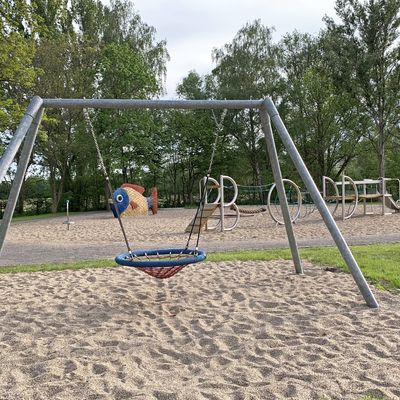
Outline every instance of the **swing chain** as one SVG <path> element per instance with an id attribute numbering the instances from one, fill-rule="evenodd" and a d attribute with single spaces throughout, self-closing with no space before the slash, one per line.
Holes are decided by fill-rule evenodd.
<path id="1" fill-rule="evenodd" d="M 227 109 L 224 109 L 221 116 L 220 121 L 218 121 L 213 109 L 212 112 L 213 118 L 215 122 L 216 126 L 215 137 L 212 149 L 209 166 L 204 183 L 201 187 L 201 198 L 194 217 L 185 249 L 189 247 L 195 224 L 198 215 L 200 210 L 200 220 L 199 229 L 197 235 L 195 249 L 196 256 L 198 252 L 198 248 L 201 232 L 201 224 L 205 203 L 207 185 L 210 177 L 214 158 L 215 156 L 219 136 L 223 129 L 223 124 L 225 117 L 227 113 Z"/>
<path id="2" fill-rule="evenodd" d="M 113 195 L 113 191 L 109 177 L 109 176 L 105 167 L 104 161 L 101 153 L 91 120 L 89 114 L 88 110 L 84 108 L 83 111 L 84 117 L 89 128 L 91 134 L 94 141 L 98 156 L 99 162 L 105 178 L 108 190 L 112 200 L 112 203 L 114 207 L 121 230 L 122 231 L 126 246 L 131 259 L 133 259 L 134 255 L 131 249 L 123 223 L 120 214 L 118 206 L 115 199 Z"/>

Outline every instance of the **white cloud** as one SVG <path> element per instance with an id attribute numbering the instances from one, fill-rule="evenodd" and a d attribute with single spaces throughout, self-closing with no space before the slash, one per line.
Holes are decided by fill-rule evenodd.
<path id="1" fill-rule="evenodd" d="M 334 0 L 229 0 L 134 0 L 135 8 L 144 22 L 155 27 L 158 39 L 166 39 L 171 60 L 167 65 L 167 80 L 166 85 L 168 98 L 175 97 L 175 87 L 186 76 L 188 71 L 194 69 L 201 74 L 209 73 L 213 67 L 211 56 L 212 49 L 222 47 L 225 43 L 230 42 L 241 27 L 247 22 L 260 19 L 264 25 L 275 28 L 276 32 L 274 36 L 275 40 L 279 40 L 284 34 L 296 30 L 313 34 L 317 33 L 324 25 L 322 19 L 325 15 L 334 16 Z"/>

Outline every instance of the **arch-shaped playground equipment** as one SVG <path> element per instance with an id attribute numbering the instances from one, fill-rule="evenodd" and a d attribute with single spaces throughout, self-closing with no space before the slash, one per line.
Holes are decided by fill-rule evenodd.
<path id="1" fill-rule="evenodd" d="M 200 197 L 204 196 L 204 203 L 208 205 L 209 209 L 215 211 L 219 210 L 219 215 L 215 216 L 215 212 L 210 216 L 205 224 L 206 230 L 215 230 L 219 228 L 221 232 L 233 230 L 238 224 L 240 220 L 240 212 L 238 206 L 236 205 L 236 201 L 238 194 L 238 187 L 234 179 L 229 176 L 224 175 L 220 175 L 219 182 L 215 179 L 211 177 L 203 177 L 199 183 L 199 189 Z M 227 181 L 233 189 L 233 194 L 230 199 L 226 199 L 225 189 L 226 187 L 225 181 Z M 211 202 L 207 199 L 209 198 L 208 189 L 216 190 L 217 194 L 216 198 Z M 234 214 L 225 214 L 226 210 L 233 210 Z M 204 186 L 207 180 L 211 185 Z M 225 220 L 231 220 L 228 222 Z"/>
<path id="2" fill-rule="evenodd" d="M 279 162 L 272 130 L 271 120 L 285 147 L 322 217 L 368 306 L 374 308 L 379 306 L 354 257 L 328 209 L 320 193 L 283 122 L 280 117 L 276 107 L 270 98 L 258 100 L 170 100 L 100 99 L 45 99 L 35 96 L 31 101 L 11 141 L 0 160 L 0 182 L 2 181 L 16 154 L 23 142 L 18 165 L 0 228 L 0 251 L 3 246 L 5 237 L 8 230 L 31 154 L 43 113 L 45 108 L 69 108 L 78 109 L 101 108 L 126 109 L 247 109 L 259 110 L 262 128 L 266 141 L 268 153 L 277 190 L 280 200 L 281 208 L 296 273 L 303 272 L 297 244 L 290 216 Z"/>
<path id="3" fill-rule="evenodd" d="M 275 183 L 258 187 L 238 185 L 232 177 L 220 174 L 219 181 L 211 177 L 203 177 L 199 182 L 199 188 L 200 198 L 204 197 L 204 202 L 206 207 L 202 223 L 194 219 L 190 222 L 185 231 L 189 233 L 194 223 L 196 231 L 204 227 L 208 231 L 213 231 L 219 229 L 221 232 L 233 230 L 239 223 L 241 216 L 246 216 L 250 217 L 260 213 L 264 213 L 268 212 L 271 217 L 277 224 L 282 225 L 285 223 L 282 215 L 280 202 Z M 302 193 L 296 183 L 288 179 L 284 178 L 282 183 L 288 185 L 285 189 L 286 196 L 289 206 L 290 219 L 293 224 L 300 218 L 302 203 Z M 259 188 L 267 192 L 267 205 L 256 208 L 242 208 L 235 203 L 239 193 L 239 188 L 252 188 L 252 193 Z M 225 190 L 230 187 L 233 191 L 229 199 L 226 199 Z M 209 196 L 215 191 L 215 198 L 209 202 Z M 225 212 L 230 210 L 230 214 Z M 207 181 L 207 187 L 204 186 Z M 224 182 L 228 181 L 228 185 Z"/>
<path id="4" fill-rule="evenodd" d="M 342 215 L 341 213 L 342 220 L 350 219 L 354 214 L 357 208 L 359 197 L 356 183 L 348 176 L 342 174 L 342 181 L 339 183 L 334 181 L 330 178 L 326 176 L 323 176 L 323 196 L 324 200 L 333 204 L 333 208 L 331 212 L 333 217 L 341 204 Z M 351 194 L 346 193 L 347 184 L 351 189 Z M 334 191 L 332 195 L 328 193 L 328 188 Z M 338 185 L 341 185 L 342 192 L 340 195 Z M 348 206 L 346 211 L 346 201 Z"/>
<path id="5" fill-rule="evenodd" d="M 385 206 L 394 212 L 400 212 L 400 207 L 399 200 L 394 201 L 392 194 L 388 193 L 386 187 L 387 182 L 396 181 L 398 188 L 398 198 L 400 198 L 400 180 L 396 178 L 365 179 L 357 181 L 343 174 L 341 181 L 336 182 L 328 176 L 323 176 L 322 195 L 324 199 L 331 205 L 331 212 L 333 217 L 341 205 L 341 216 L 342 220 L 351 218 L 354 214 L 360 202 L 363 202 L 363 215 L 375 214 L 371 211 L 367 210 L 367 202 L 378 201 L 381 203 L 381 216 L 390 215 L 392 212 L 386 212 Z"/>
<path id="6" fill-rule="evenodd" d="M 291 197 L 294 196 L 294 200 L 290 199 L 290 203 L 295 203 L 295 207 L 291 213 L 291 220 L 294 224 L 300 216 L 302 203 L 302 195 L 298 186 L 291 180 L 285 178 L 281 181 L 288 184 L 288 193 Z M 271 217 L 276 223 L 281 225 L 285 223 L 279 211 L 280 207 L 280 201 L 279 196 L 274 196 L 276 188 L 276 183 L 273 183 L 268 193 L 267 202 L 268 210 Z"/>

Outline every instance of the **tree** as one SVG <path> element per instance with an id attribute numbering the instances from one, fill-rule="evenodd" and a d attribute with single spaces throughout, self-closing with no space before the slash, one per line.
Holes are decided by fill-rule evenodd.
<path id="1" fill-rule="evenodd" d="M 206 174 L 213 141 L 214 127 L 212 113 L 208 110 L 185 111 L 179 110 L 170 110 L 164 114 L 164 127 L 157 136 L 161 139 L 158 143 L 158 153 L 163 154 L 162 160 L 164 169 L 164 175 L 169 187 L 167 189 L 170 205 L 193 204 L 194 194 L 197 190 L 197 184 L 200 178 Z M 177 92 L 181 98 L 198 100 L 207 98 L 206 77 L 202 77 L 194 71 L 190 71 L 177 88 Z"/>
<path id="2" fill-rule="evenodd" d="M 142 21 L 140 15 L 134 11 L 134 4 L 128 0 L 111 0 L 111 7 L 104 7 L 104 20 L 102 32 L 103 43 L 108 44 L 112 43 L 117 44 L 127 43 L 134 52 L 139 53 L 147 65 L 148 69 L 152 71 L 157 80 L 159 92 L 163 92 L 163 84 L 166 72 L 166 62 L 169 58 L 165 40 L 157 41 L 155 37 L 156 31 L 154 27 L 148 25 Z"/>
<path id="3" fill-rule="evenodd" d="M 325 32 L 321 32 L 319 36 L 314 38 L 307 34 L 294 33 L 285 36 L 281 43 L 281 62 L 285 77 L 285 87 L 280 108 L 286 123 L 300 152 L 316 182 L 322 182 L 322 176 L 338 176 L 355 156 L 356 145 L 360 140 L 364 132 L 365 125 L 356 103 L 349 94 L 336 87 L 330 61 L 325 49 Z"/>
<path id="4" fill-rule="evenodd" d="M 93 83 L 96 71 L 94 62 L 95 54 L 81 43 L 75 35 L 64 34 L 49 38 L 42 38 L 38 47 L 35 59 L 35 63 L 47 72 L 40 76 L 37 82 L 36 93 L 45 98 L 59 97 L 64 98 L 73 98 L 90 97 L 94 90 Z M 43 166 L 48 170 L 53 199 L 52 206 L 52 212 L 56 212 L 67 184 L 67 190 L 71 189 L 73 178 L 73 166 L 78 156 L 88 158 L 88 153 L 83 155 L 80 148 L 76 144 L 76 138 L 79 133 L 78 127 L 82 128 L 81 122 L 82 113 L 72 110 L 51 109 L 46 112 L 47 119 L 43 121 L 44 133 L 39 138 L 37 150 L 41 156 Z"/>
<path id="5" fill-rule="evenodd" d="M 30 90 L 32 89 L 38 70 L 32 66 L 32 62 L 35 52 L 35 44 L 32 36 L 34 32 L 34 18 L 30 6 L 23 1 L 0 0 L 0 132 L 4 132 L 11 131 L 15 129 L 23 114 L 24 107 L 28 101 Z M 9 140 L 7 135 L 2 136 L 3 142 Z"/>
<path id="6" fill-rule="evenodd" d="M 111 6 L 104 6 L 99 2 L 92 0 L 75 0 L 71 2 L 63 0 L 35 0 L 33 4 L 37 13 L 46 24 L 40 31 L 37 54 L 35 64 L 47 72 L 37 80 L 37 93 L 43 97 L 88 98 L 95 96 L 113 98 L 146 98 L 155 96 L 162 92 L 162 80 L 167 54 L 164 41 L 156 42 L 154 38 L 155 30 L 142 22 L 139 16 L 132 11 L 132 3 L 125 1 L 111 2 Z M 85 165 L 96 165 L 98 155 L 87 150 L 92 143 L 87 139 L 87 127 L 82 122 L 82 113 L 70 110 L 50 110 L 44 125 L 47 131 L 40 143 L 39 149 L 44 165 L 49 171 L 53 200 L 53 211 L 57 210 L 64 191 L 79 192 L 79 198 L 86 201 L 81 188 L 88 184 L 81 174 L 95 178 Z M 124 181 L 147 162 L 152 145 L 149 135 L 153 123 L 149 114 L 144 112 L 111 112 L 97 112 L 93 117 L 108 169 L 109 174 L 113 177 L 114 171 L 119 177 L 121 170 Z"/>
<path id="7" fill-rule="evenodd" d="M 165 73 L 165 62 L 169 58 L 165 41 L 155 41 L 155 29 L 144 23 L 138 14 L 133 11 L 133 4 L 128 1 L 112 1 L 110 7 L 104 7 L 101 50 L 98 67 L 98 96 L 109 98 L 152 98 L 162 93 Z M 97 132 L 100 136 L 100 141 L 106 150 L 105 157 L 110 174 L 115 169 L 122 172 L 123 181 L 131 180 L 140 181 L 141 177 L 141 171 L 155 165 L 153 156 L 154 142 L 152 133 L 154 129 L 154 119 L 151 113 L 144 111 L 106 111 L 99 113 L 97 120 Z"/>
<path id="8" fill-rule="evenodd" d="M 110 175 L 115 170 L 121 171 L 123 182 L 132 181 L 139 182 L 142 169 L 147 166 L 153 152 L 152 132 L 154 127 L 151 113 L 143 110 L 139 111 L 119 110 L 105 110 L 98 113 L 96 121 L 96 132 L 99 137 L 99 143 L 104 150 L 105 163 Z M 98 89 L 100 97 L 111 98 L 147 98 L 155 95 L 158 91 L 157 80 L 153 72 L 149 68 L 141 54 L 133 51 L 128 43 L 114 44 L 105 46 L 100 57 L 99 66 L 99 84 Z"/>
<path id="9" fill-rule="evenodd" d="M 24 113 L 25 108 L 31 95 L 35 79 L 40 70 L 31 65 L 35 52 L 35 43 L 33 38 L 36 31 L 36 16 L 32 11 L 30 4 L 24 1 L 0 0 L 0 134 L 0 147 L 7 146 L 14 132 Z M 20 201 L 17 207 L 18 211 L 23 211 L 23 195 L 24 191 L 22 187 Z M 21 152 L 17 151 L 16 157 L 17 163 Z"/>
<path id="10" fill-rule="evenodd" d="M 272 43 L 272 30 L 262 25 L 260 21 L 256 20 L 240 29 L 231 43 L 227 43 L 223 48 L 214 50 L 213 55 L 216 66 L 212 72 L 216 79 L 219 98 L 237 99 L 262 98 L 268 96 L 275 97 L 281 84 L 278 61 L 278 47 Z M 245 153 L 251 166 L 254 185 L 262 185 L 262 174 L 260 154 L 265 158 L 265 142 L 262 138 L 259 117 L 259 113 L 251 109 L 238 112 L 230 112 L 227 117 L 228 129 L 238 148 Z"/>
<path id="11" fill-rule="evenodd" d="M 342 89 L 358 100 L 364 113 L 370 120 L 373 128 L 365 132 L 365 137 L 372 142 L 378 155 L 378 170 L 379 176 L 385 176 L 385 147 L 400 121 L 399 87 L 400 83 L 400 0 L 368 0 L 361 2 L 354 0 L 337 0 L 335 10 L 341 22 L 336 23 L 333 19 L 327 18 L 326 22 L 328 31 L 331 35 L 330 47 L 333 61 L 336 68 L 336 80 L 342 84 Z"/>

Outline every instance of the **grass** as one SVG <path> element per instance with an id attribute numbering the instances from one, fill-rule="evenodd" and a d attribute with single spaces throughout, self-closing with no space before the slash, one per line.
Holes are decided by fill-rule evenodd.
<path id="1" fill-rule="evenodd" d="M 393 244 L 380 244 L 357 246 L 351 246 L 353 254 L 360 266 L 367 280 L 376 286 L 382 289 L 400 289 L 400 242 Z M 310 261 L 319 265 L 336 266 L 347 272 L 348 269 L 336 248 L 313 249 L 304 249 L 301 253 L 303 257 Z"/>
<path id="2" fill-rule="evenodd" d="M 377 397 L 373 395 L 367 395 L 357 399 L 360 400 L 391 400 L 386 397 Z M 318 400 L 329 400 L 332 399 L 328 396 L 324 395 Z"/>
<path id="3" fill-rule="evenodd" d="M 66 216 L 66 212 L 60 212 L 56 213 L 41 214 L 35 215 L 26 215 L 16 216 L 12 218 L 12 222 L 23 221 L 38 220 L 51 218 L 64 216 L 65 218 Z M 70 212 L 70 215 L 75 214 Z"/>
<path id="4" fill-rule="evenodd" d="M 25 215 L 13 216 L 12 221 L 13 222 L 26 221 L 37 220 L 53 218 L 58 217 L 65 217 L 66 219 L 66 211 L 62 211 L 64 212 L 51 213 L 43 214 Z M 73 212 L 69 211 L 70 216 L 76 215 L 84 213 L 86 214 L 92 212 L 97 212 L 95 211 L 77 212 L 71 211 Z M 0 220 L 1 222 L 1 217 Z"/>
<path id="5" fill-rule="evenodd" d="M 400 289 L 400 244 L 380 244 L 356 246 L 352 246 L 351 249 L 367 280 L 382 289 Z M 211 254 L 207 257 L 209 261 L 225 261 L 232 260 L 251 261 L 262 260 L 267 261 L 279 259 L 291 260 L 291 254 L 289 249 L 273 249 L 271 250 L 265 250 L 243 251 Z M 349 272 L 347 267 L 336 247 L 320 247 L 318 248 L 306 248 L 300 249 L 301 258 L 322 266 L 336 267 Z"/>
<path id="6" fill-rule="evenodd" d="M 94 260 L 84 261 L 69 263 L 60 263 L 38 264 L 24 265 L 4 266 L 0 267 L 0 274 L 5 273 L 34 272 L 58 271 L 70 269 L 75 270 L 87 268 L 103 268 L 116 266 L 113 260 L 103 259 L 105 260 Z"/>
<path id="7" fill-rule="evenodd" d="M 352 251 L 362 270 L 367 280 L 372 283 L 377 287 L 384 290 L 400 289 L 400 244 L 379 244 L 356 246 L 351 247 Z M 209 253 L 206 260 L 216 262 L 227 261 L 268 261 L 280 259 L 291 260 L 291 254 L 289 249 L 269 249 L 267 250 L 250 250 L 227 252 Z M 0 267 L 0 273 L 34 272 L 73 269 L 110 267 L 115 266 L 114 260 L 95 260 L 70 263 L 56 264 L 41 264 Z M 302 259 L 312 262 L 318 265 L 339 268 L 347 272 L 349 272 L 337 249 L 333 247 L 322 247 L 318 248 L 304 248 L 299 251 Z"/>
<path id="8" fill-rule="evenodd" d="M 366 396 L 361 398 L 360 400 L 390 400 L 385 397 L 377 397 L 373 395 L 368 395 Z"/>

